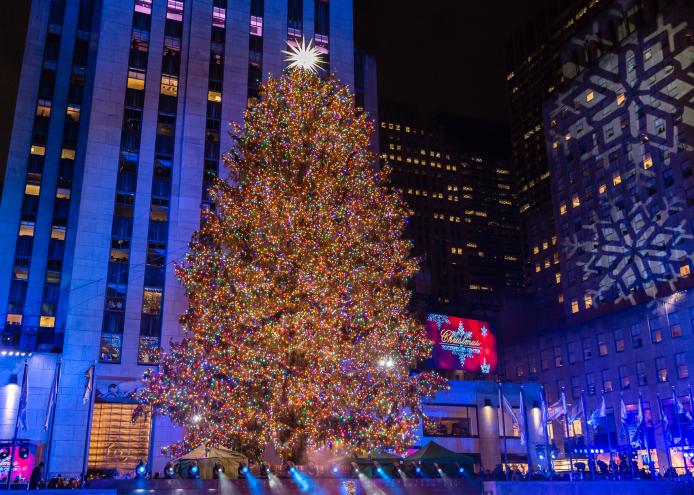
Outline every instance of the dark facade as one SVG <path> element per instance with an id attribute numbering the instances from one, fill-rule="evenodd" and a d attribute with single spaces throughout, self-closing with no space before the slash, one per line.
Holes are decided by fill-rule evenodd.
<path id="1" fill-rule="evenodd" d="M 526 284 L 535 301 L 543 307 L 544 326 L 560 313 L 556 304 L 560 292 L 556 281 L 558 248 L 553 219 L 547 215 L 553 210 L 543 124 L 542 107 L 544 101 L 564 80 L 559 53 L 560 48 L 586 20 L 592 13 L 602 8 L 605 0 L 548 0 L 532 19 L 517 32 L 507 43 L 507 77 L 510 112 L 513 169 L 519 208 L 523 253 L 523 264 Z M 539 262 L 541 269 L 536 270 Z"/>
<path id="2" fill-rule="evenodd" d="M 485 311 L 497 306 L 502 295 L 520 290 L 522 282 L 518 249 L 516 206 L 510 167 L 503 161 L 463 152 L 452 142 L 444 137 L 444 130 L 434 125 L 416 125 L 417 119 L 394 111 L 389 115 L 383 112 L 380 120 L 381 162 L 390 164 L 393 170 L 392 181 L 414 212 L 406 232 L 414 242 L 414 254 L 422 258 L 422 271 L 416 281 L 415 293 L 436 305 L 447 305 L 467 315 L 483 316 Z"/>

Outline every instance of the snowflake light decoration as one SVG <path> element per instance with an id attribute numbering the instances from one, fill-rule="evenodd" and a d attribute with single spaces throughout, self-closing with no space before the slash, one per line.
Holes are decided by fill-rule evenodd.
<path id="1" fill-rule="evenodd" d="M 427 321 L 430 321 L 435 323 L 437 327 L 437 330 L 440 330 L 441 326 L 450 322 L 449 317 L 444 315 L 436 314 L 430 314 L 427 319 Z"/>
<path id="2" fill-rule="evenodd" d="M 693 261 L 694 254 L 684 248 L 683 242 L 694 238 L 685 231 L 686 220 L 677 221 L 675 215 L 683 209 L 678 199 L 663 198 L 662 208 L 654 201 L 636 202 L 627 213 L 613 205 L 610 210 L 608 218 L 599 218 L 594 214 L 592 223 L 583 226 L 582 231 L 588 234 L 583 236 L 576 235 L 565 241 L 567 259 L 576 258 L 576 265 L 583 271 L 583 280 L 597 279 L 597 288 L 586 291 L 593 297 L 593 303 L 598 304 L 612 294 L 615 304 L 625 300 L 636 305 L 635 296 L 639 291 L 654 299 L 658 297 L 658 284 L 667 283 L 671 291 L 676 291 L 676 283 L 681 276 L 679 269 L 681 263 Z"/>
<path id="3" fill-rule="evenodd" d="M 321 52 L 318 47 L 312 45 L 311 40 L 307 45 L 302 37 L 301 43 L 292 41 L 287 41 L 288 49 L 281 52 L 289 56 L 284 60 L 289 62 L 288 69 L 299 68 L 307 71 L 316 74 L 324 63 L 321 59 Z"/>
<path id="4" fill-rule="evenodd" d="M 486 362 L 486 356 L 483 360 L 483 364 L 480 365 L 480 372 L 483 374 L 489 374 L 491 366 Z"/>

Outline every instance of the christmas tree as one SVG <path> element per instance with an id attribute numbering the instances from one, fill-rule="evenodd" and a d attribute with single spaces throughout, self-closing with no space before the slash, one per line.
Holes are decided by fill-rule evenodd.
<path id="1" fill-rule="evenodd" d="M 206 212 L 202 227 L 194 235 L 184 262 L 176 268 L 190 304 L 182 319 L 187 337 L 161 356 L 160 370 L 146 375 L 144 389 L 140 394 L 141 412 L 150 406 L 186 429 L 183 441 L 171 447 L 171 454 L 203 444 L 231 447 L 255 456 L 272 443 L 284 459 L 299 460 L 305 449 L 328 448 L 362 454 L 389 447 L 399 452 L 411 445 L 422 414 L 420 400 L 447 386 L 444 379 L 430 372 L 411 374 L 410 367 L 430 357 L 431 345 L 422 326 L 407 310 L 409 295 L 406 284 L 417 270 L 417 260 L 410 257 L 410 243 L 401 237 L 409 213 L 399 195 L 388 186 L 388 170 L 373 171 L 374 156 L 367 150 L 372 124 L 355 109 L 351 92 L 332 78 L 325 80 L 301 67 L 290 68 L 278 79 L 270 78 L 261 90 L 260 98 L 246 109 L 243 128 L 233 125 L 234 149 L 224 157 L 231 178 L 217 183 L 211 192 L 216 207 Z"/>

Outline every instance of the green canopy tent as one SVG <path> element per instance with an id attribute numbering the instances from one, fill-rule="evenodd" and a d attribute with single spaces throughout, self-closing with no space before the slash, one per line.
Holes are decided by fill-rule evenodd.
<path id="1" fill-rule="evenodd" d="M 378 464 L 386 471 L 386 473 L 392 476 L 394 472 L 394 466 L 405 460 L 401 457 L 387 452 L 381 452 L 370 456 L 357 458 L 354 461 L 357 465 L 360 471 L 368 477 L 372 477 L 375 470 L 374 462 Z"/>
<path id="2" fill-rule="evenodd" d="M 226 476 L 233 479 L 237 478 L 238 474 L 238 469 L 241 464 L 246 462 L 246 457 L 240 453 L 223 447 L 207 447 L 200 445 L 188 453 L 174 460 L 178 465 L 181 473 L 186 473 L 189 466 L 194 463 L 197 463 L 200 470 L 199 473 L 201 479 L 212 479 L 214 466 L 216 462 L 220 462 L 224 468 Z"/>
<path id="3" fill-rule="evenodd" d="M 421 463 L 424 468 L 432 469 L 435 462 L 444 470 L 452 474 L 456 472 L 458 467 L 463 467 L 468 473 L 472 473 L 474 463 L 474 459 L 470 456 L 452 451 L 433 441 L 429 441 L 427 444 L 414 453 L 406 457 L 405 461 L 411 463 Z"/>

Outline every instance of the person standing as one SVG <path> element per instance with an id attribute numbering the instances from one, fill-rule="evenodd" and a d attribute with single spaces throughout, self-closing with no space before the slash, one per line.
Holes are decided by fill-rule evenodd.
<path id="1" fill-rule="evenodd" d="M 43 470 L 45 465 L 41 461 L 32 471 L 30 478 L 29 485 L 29 490 L 35 490 L 41 488 L 42 482 L 43 481 L 42 476 Z"/>

